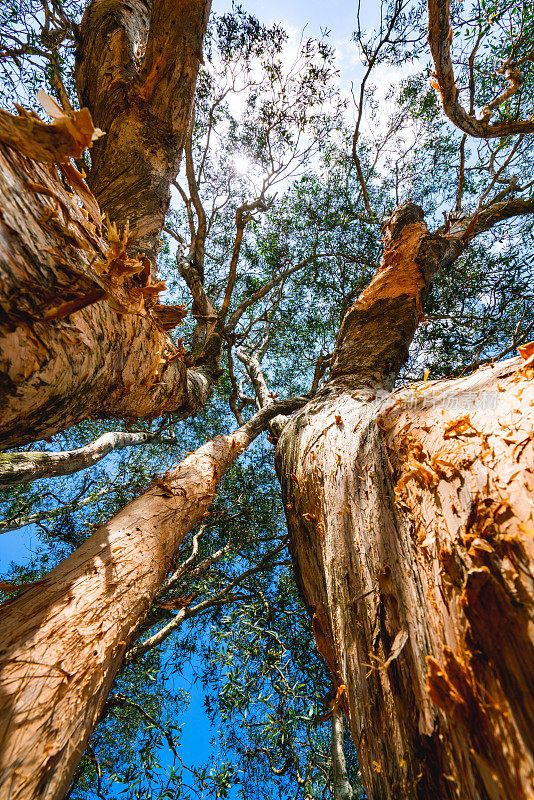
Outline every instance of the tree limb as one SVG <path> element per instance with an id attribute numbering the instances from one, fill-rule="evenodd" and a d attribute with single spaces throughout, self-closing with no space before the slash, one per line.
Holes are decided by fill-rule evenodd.
<path id="1" fill-rule="evenodd" d="M 450 0 L 428 0 L 428 37 L 435 70 L 436 87 L 440 94 L 445 114 L 455 126 L 465 133 L 477 138 L 489 138 L 530 133 L 534 133 L 534 120 L 528 120 L 491 123 L 489 121 L 495 108 L 518 91 L 523 82 L 520 71 L 509 66 L 504 69 L 504 77 L 509 81 L 509 87 L 491 102 L 483 111 L 483 118 L 479 120 L 471 113 L 466 112 L 459 100 L 459 93 L 455 80 L 451 56 L 451 43 L 452 35 L 449 10 Z"/>
<path id="2" fill-rule="evenodd" d="M 95 502 L 101 497 L 109 493 L 109 489 L 105 488 L 89 496 L 82 499 L 69 502 L 50 510 L 42 510 L 26 516 L 17 516 L 9 518 L 0 522 L 0 533 L 4 533 L 21 528 L 60 516 L 65 513 L 70 513 Z"/>
<path id="3" fill-rule="evenodd" d="M 40 479 L 70 475 L 93 466 L 111 452 L 128 447 L 142 445 L 156 440 L 166 444 L 179 444 L 175 438 L 163 439 L 156 433 L 118 431 L 106 433 L 90 444 L 72 450 L 55 452 L 39 451 L 10 452 L 0 454 L 0 487 L 7 487 Z"/>

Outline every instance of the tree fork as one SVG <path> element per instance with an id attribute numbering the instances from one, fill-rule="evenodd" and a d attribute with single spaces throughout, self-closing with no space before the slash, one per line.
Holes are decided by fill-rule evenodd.
<path id="1" fill-rule="evenodd" d="M 301 593 L 311 615 L 318 648 L 330 668 L 358 750 L 365 786 L 373 800 L 395 797 L 527 800 L 534 778 L 534 737 L 530 720 L 534 673 L 531 610 L 534 587 L 533 494 L 534 368 L 519 359 L 501 363 L 456 380 L 424 383 L 393 392 L 389 391 L 407 353 L 432 275 L 462 252 L 463 244 L 428 232 L 416 206 L 398 210 L 388 226 L 382 268 L 343 319 L 329 382 L 283 429 L 275 456 L 290 534 L 290 548 Z"/>

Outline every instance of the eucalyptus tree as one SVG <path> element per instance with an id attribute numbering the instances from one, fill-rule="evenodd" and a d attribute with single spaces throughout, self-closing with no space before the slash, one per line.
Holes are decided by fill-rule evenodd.
<path id="1" fill-rule="evenodd" d="M 58 70 L 51 70 L 63 109 L 44 101 L 57 120 L 49 127 L 29 116 L 3 116 L 9 181 L 18 189 L 14 229 L 34 216 L 27 186 L 42 200 L 42 224 L 92 238 L 75 256 L 81 284 L 66 297 L 50 294 L 38 308 L 57 338 L 98 307 L 129 334 L 102 344 L 102 355 L 117 364 L 115 349 L 144 342 L 139 326 L 158 322 L 157 337 L 147 342 L 149 383 L 127 384 L 129 356 L 120 361 L 122 385 L 106 385 L 104 406 L 84 405 L 67 388 L 68 404 L 36 413 L 32 436 L 43 436 L 89 415 L 144 417 L 175 409 L 180 417 L 204 404 L 217 379 L 240 428 L 198 448 L 90 537 L 49 575 L 6 605 L 4 620 L 10 637 L 3 653 L 6 695 L 4 780 L 15 796 L 62 796 L 105 701 L 105 695 L 153 600 L 166 600 L 160 589 L 182 538 L 206 513 L 222 475 L 261 430 L 270 425 L 290 536 L 290 553 L 317 644 L 335 682 L 328 707 L 335 725 L 343 708 L 359 753 L 365 787 L 371 796 L 526 797 L 532 781 L 532 648 L 528 625 L 532 553 L 531 304 L 529 276 L 532 164 L 530 139 L 532 18 L 528 4 L 485 3 L 450 10 L 443 0 L 428 3 L 430 43 L 435 72 L 430 88 L 426 65 L 383 101 L 392 111 L 387 119 L 372 78 L 381 65 L 412 62 L 424 47 L 422 7 L 395 0 L 383 6 L 380 27 L 369 39 L 358 27 L 356 37 L 365 67 L 351 136 L 338 118 L 331 50 L 320 43 L 302 42 L 302 67 L 282 68 L 283 32 L 262 28 L 241 12 L 218 21 L 207 42 L 196 107 L 182 131 L 186 173 L 176 177 L 176 160 L 158 173 L 150 147 L 156 128 L 132 119 L 140 82 L 158 97 L 157 57 L 148 27 L 145 61 L 127 34 L 145 35 L 135 10 L 106 15 L 104 3 L 91 3 L 77 34 L 78 91 L 100 127 L 99 112 L 108 116 L 111 139 L 98 138 L 87 180 L 111 221 L 99 239 L 100 210 L 88 187 L 66 160 L 99 134 L 86 112 L 67 109 Z M 165 221 L 182 284 L 171 311 L 150 299 L 161 289 L 153 264 L 170 183 L 184 204 Z M 109 187 L 120 189 L 120 170 L 109 153 L 130 127 L 125 188 L 139 199 L 138 178 L 165 176 L 140 204 L 119 196 L 115 218 Z M 155 619 L 159 626 L 131 648 L 130 659 L 177 630 L 195 607 L 200 616 L 209 606 L 190 600 L 169 620 Z M 165 333 L 180 317 L 192 299 L 191 353 Z M 291 760 L 266 762 L 311 786 L 319 744 L 309 768 Z M 59 161 L 64 178 L 79 197 L 78 202 L 40 161 Z M 6 357 L 13 381 L 25 364 L 14 344 Z M 275 733 L 286 756 L 295 740 L 283 721 Z M 26 403 L 40 387 L 31 378 L 50 368 L 34 352 L 38 371 L 29 375 Z M 246 102 L 239 120 L 227 98 L 246 89 Z M 14 426 L 5 443 L 31 441 L 29 430 Z M 99 85 L 86 80 L 94 59 L 104 59 Z M 434 94 L 437 87 L 447 115 L 464 136 L 445 126 Z M 306 172 L 277 199 L 272 189 L 300 171 Z M 491 70 L 496 59 L 508 86 L 494 88 Z M 524 360 L 496 362 L 519 346 Z M 19 325 L 35 333 L 39 325 L 29 313 Z M 92 23 L 109 38 L 81 36 Z M 395 389 L 402 376 L 420 378 L 424 381 Z M 136 153 L 148 150 L 151 155 L 137 172 Z M 132 238 L 113 226 L 132 220 Z M 61 732 L 53 723 L 62 709 L 66 720 Z M 28 298 L 37 281 L 21 279 Z M 54 353 L 64 349 L 68 337 L 51 344 Z M 301 396 L 276 403 L 277 394 Z M 101 361 L 90 375 L 108 371 Z M 36 58 L 29 41 L 23 55 Z"/>

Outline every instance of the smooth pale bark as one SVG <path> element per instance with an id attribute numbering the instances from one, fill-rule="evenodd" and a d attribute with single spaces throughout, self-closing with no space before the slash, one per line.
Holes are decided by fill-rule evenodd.
<path id="1" fill-rule="evenodd" d="M 71 171 L 67 175 L 76 194 L 67 192 L 53 165 L 37 164 L 9 147 L 0 147 L 0 196 L 3 200 L 0 221 L 0 275 L 2 287 L 0 329 L 0 447 L 5 449 L 47 437 L 88 417 L 111 417 L 137 418 L 174 411 L 185 416 L 199 408 L 209 394 L 213 376 L 207 369 L 187 370 L 184 351 L 173 346 L 160 319 L 160 307 L 154 301 L 159 287 L 151 281 L 146 261 L 126 255 L 127 238 L 111 230 L 101 232 L 99 221 L 93 217 L 89 191 Z"/>
<path id="2" fill-rule="evenodd" d="M 517 358 L 454 381 L 421 384 L 377 397 L 369 390 L 333 391 L 312 401 L 285 427 L 276 451 L 290 533 L 292 553 L 301 590 L 311 614 L 318 648 L 330 667 L 338 687 L 346 686 L 343 702 L 358 749 L 364 784 L 373 800 L 397 797 L 478 800 L 528 800 L 534 782 L 534 631 L 529 618 L 533 600 L 534 550 L 533 492 L 534 488 L 534 369 Z"/>
<path id="3" fill-rule="evenodd" d="M 87 445 L 68 451 L 28 451 L 4 453 L 0 454 L 0 487 L 7 487 L 42 479 L 70 475 L 95 465 L 112 451 L 142 445 L 156 440 L 165 444 L 178 444 L 177 440 L 159 437 L 153 433 L 117 431 L 106 433 Z"/>
<path id="4" fill-rule="evenodd" d="M 231 435 L 217 437 L 190 455 L 176 468 L 155 480 L 148 490 L 95 532 L 83 545 L 41 580 L 31 585 L 19 597 L 2 604 L 0 668 L 0 796 L 15 800 L 22 798 L 60 799 L 67 790 L 129 643 L 169 569 L 184 535 L 201 520 L 213 500 L 218 480 L 277 411 L 277 407 L 265 410 Z M 280 410 L 289 412 L 303 402 L 280 404 Z"/>
<path id="5" fill-rule="evenodd" d="M 332 729 L 331 742 L 331 747 L 333 796 L 334 800 L 352 800 L 354 796 L 352 787 L 348 779 L 346 763 L 343 744 L 343 717 L 341 712 L 338 707 L 334 707 L 332 711 L 331 720 Z"/>

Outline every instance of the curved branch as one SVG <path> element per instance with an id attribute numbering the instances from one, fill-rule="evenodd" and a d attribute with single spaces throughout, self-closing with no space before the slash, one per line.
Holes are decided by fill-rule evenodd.
<path id="1" fill-rule="evenodd" d="M 493 202 L 479 210 L 473 216 L 463 217 L 451 223 L 446 236 L 450 239 L 460 239 L 465 242 L 472 240 L 476 236 L 489 230 L 496 225 L 513 217 L 534 214 L 534 198 L 520 198 L 516 197 L 497 202 Z"/>
<path id="2" fill-rule="evenodd" d="M 451 40 L 452 36 L 449 10 L 450 0 L 428 0 L 428 37 L 435 70 L 435 87 L 439 92 L 445 113 L 452 123 L 463 132 L 477 138 L 490 138 L 534 132 L 534 120 L 515 121 L 491 123 L 489 121 L 494 109 L 501 103 L 515 94 L 524 82 L 519 70 L 507 65 L 502 73 L 509 83 L 509 87 L 490 103 L 483 111 L 483 118 L 479 121 L 473 114 L 466 111 L 459 101 L 459 94 L 455 80 L 451 56 Z"/>

